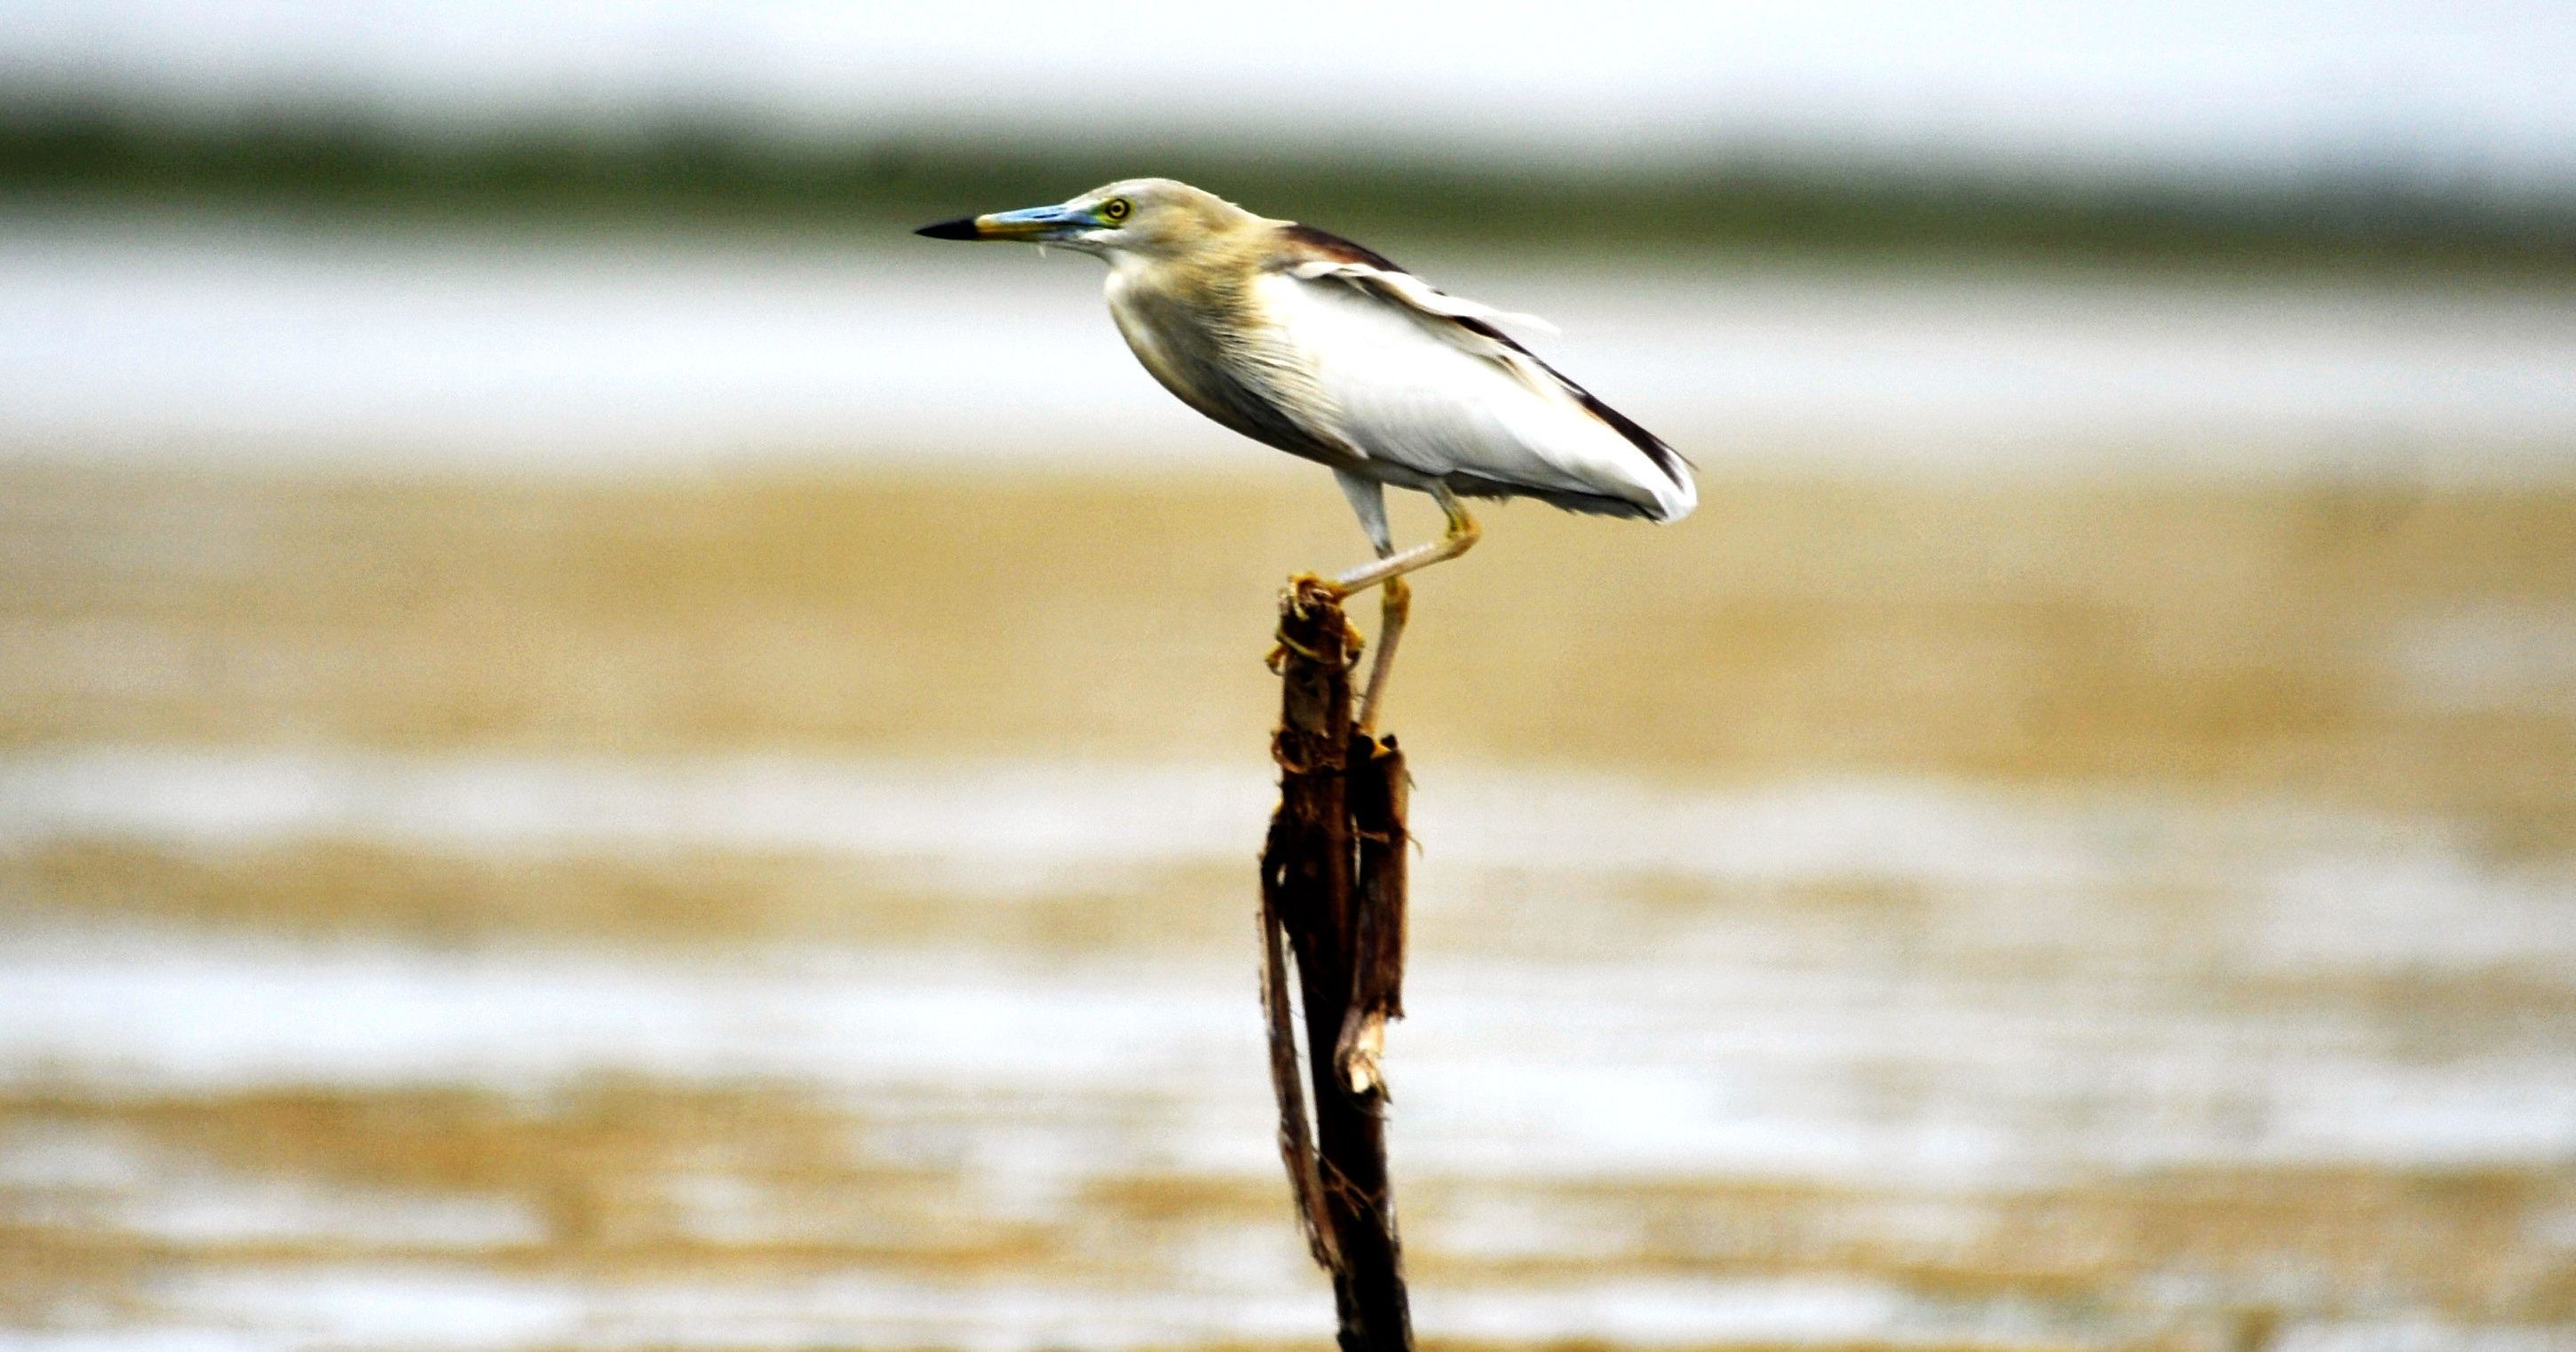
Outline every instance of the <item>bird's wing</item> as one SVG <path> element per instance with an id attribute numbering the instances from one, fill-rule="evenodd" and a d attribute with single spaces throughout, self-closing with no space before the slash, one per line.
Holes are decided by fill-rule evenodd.
<path id="1" fill-rule="evenodd" d="M 1669 447 L 1530 353 L 1494 324 L 1515 316 L 1438 290 L 1378 256 L 1318 231 L 1262 279 L 1258 294 L 1312 394 L 1295 413 L 1319 433 L 1357 453 L 1472 494 L 1529 494 L 1575 508 L 1672 520 L 1690 512 L 1697 498 L 1687 470 Z"/>
<path id="2" fill-rule="evenodd" d="M 1510 324 L 1552 334 L 1559 332 L 1556 326 L 1537 316 L 1520 312 L 1506 311 L 1468 299 L 1449 295 L 1408 272 L 1352 261 L 1323 258 L 1298 262 L 1288 270 L 1301 279 L 1334 278 L 1357 287 L 1376 292 L 1399 304 L 1429 316 L 1464 321 L 1480 321 L 1487 324 Z"/>

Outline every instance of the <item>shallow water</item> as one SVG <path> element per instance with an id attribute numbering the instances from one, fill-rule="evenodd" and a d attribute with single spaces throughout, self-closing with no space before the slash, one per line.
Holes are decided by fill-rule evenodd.
<path id="1" fill-rule="evenodd" d="M 0 518 L 0 1345 L 13 1348 L 1084 1347 L 1314 1343 L 1331 1320 L 1278 1176 L 1255 993 L 1251 863 L 1267 802 L 1269 587 L 1351 543 L 1329 489 L 1101 480 L 687 479 L 648 484 L 52 468 L 8 471 Z M 1480 553 L 1423 583 L 1394 705 L 1416 772 L 1412 1015 L 1392 1036 L 1394 1166 L 1420 1327 L 1447 1345 L 2538 1349 L 2576 1345 L 2576 910 L 2576 517 L 2560 489 L 1718 481 L 1705 519 L 1661 533 L 1510 511 Z"/>
<path id="2" fill-rule="evenodd" d="M 271 220 L 165 222 L 20 213 L 0 223 L 0 454 L 230 463 L 248 459 L 416 467 L 428 462 L 590 473 L 769 460 L 1007 466 L 1195 465 L 1238 470 L 1255 454 L 1172 402 L 1132 362 L 1105 316 L 1093 260 L 893 238 L 317 231 Z M 1455 292 L 1552 319 L 1563 335 L 1525 334 L 1538 350 L 1707 466 L 2163 471 L 2266 477 L 2313 472 L 2418 480 L 2565 480 L 2576 461 L 2576 297 L 2551 284 L 2287 279 L 1653 257 L 1615 266 L 1513 258 L 1424 258 L 1375 240 Z"/>
<path id="3" fill-rule="evenodd" d="M 1328 1315 L 1280 1196 L 1250 971 L 1242 830 L 1121 833 L 1101 788 L 1223 783 L 1230 806 L 1257 808 L 1259 786 L 1212 772 L 1018 772 L 993 814 L 1090 828 L 1125 848 L 1029 872 L 1018 830 L 998 880 L 977 870 L 981 837 L 779 832 L 770 812 L 665 831 L 666 767 L 590 766 L 532 788 L 520 768 L 388 759 L 300 767 L 376 785 L 364 835 L 328 798 L 278 797 L 279 766 L 204 755 L 15 766 L 10 889 L 30 905 L 0 951 L 0 1078 L 8 1083 L 0 1188 L 38 1277 L 20 1280 L 32 1342 L 186 1331 L 245 1346 L 1034 1345 L 1143 1345 L 1312 1336 Z M 2437 823 L 2298 810 L 2025 798 L 1936 782 L 1813 785 L 1791 794 L 1662 794 L 1657 825 L 1583 844 L 1581 812 L 1622 815 L 1619 785 L 1518 773 L 1457 796 L 1425 785 L 1414 977 L 1396 1047 L 1395 1154 L 1424 1332 L 1491 1339 L 2208 1342 L 2248 1309 L 2284 1308 L 2314 1338 L 2369 1308 L 2439 1325 L 2557 1327 L 2576 1240 L 2576 870 L 2467 856 Z M 398 861 L 348 878 L 439 878 L 484 860 L 550 894 L 662 884 L 726 915 L 698 934 L 561 924 L 440 927 L 411 898 L 336 890 L 214 925 L 169 902 L 319 871 L 354 838 Z M 793 822 L 961 773 L 915 766 L 798 767 L 754 799 Z M 790 938 L 759 933 L 768 896 L 822 888 L 836 909 Z M 443 817 L 461 782 L 537 811 L 494 832 Z M 1081 933 L 1079 914 L 1111 891 L 1115 926 Z M 147 879 L 161 904 L 100 902 Z"/>

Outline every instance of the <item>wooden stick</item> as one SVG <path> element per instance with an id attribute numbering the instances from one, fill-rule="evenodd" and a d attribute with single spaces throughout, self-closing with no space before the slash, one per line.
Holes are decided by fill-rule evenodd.
<path id="1" fill-rule="evenodd" d="M 1405 922 L 1405 773 L 1392 738 L 1369 739 L 1353 729 L 1349 674 L 1358 641 L 1330 591 L 1303 579 L 1283 597 L 1278 650 L 1284 702 L 1272 752 L 1281 769 L 1281 797 L 1261 859 L 1265 999 L 1282 1154 L 1312 1254 L 1334 1281 L 1342 1352 L 1411 1352 L 1412 1336 L 1384 1144 L 1383 1038 L 1386 1021 L 1400 1016 Z M 1302 1021 L 1290 1018 L 1282 943 L 1295 962 Z M 1304 1034 L 1305 1083 L 1299 1083 L 1298 1022 Z"/>

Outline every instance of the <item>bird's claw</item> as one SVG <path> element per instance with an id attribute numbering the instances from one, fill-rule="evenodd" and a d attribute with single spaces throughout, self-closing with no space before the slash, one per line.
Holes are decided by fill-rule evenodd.
<path id="1" fill-rule="evenodd" d="M 1337 607 L 1348 594 L 1339 584 L 1311 573 L 1300 573 L 1291 576 L 1281 594 L 1282 614 L 1303 614 L 1310 605 L 1329 604 Z M 1308 648 L 1288 638 L 1283 628 L 1275 637 L 1274 646 L 1265 654 L 1264 663 L 1274 674 L 1280 673 L 1288 657 L 1293 653 L 1319 663 L 1326 661 L 1323 653 Z M 1347 667 L 1354 663 L 1367 644 L 1364 635 L 1344 617 L 1342 664 Z"/>
<path id="2" fill-rule="evenodd" d="M 1282 605 L 1302 610 L 1305 605 L 1320 602 L 1338 605 L 1348 597 L 1349 591 L 1337 582 L 1316 574 L 1301 572 L 1290 576 L 1281 594 Z"/>

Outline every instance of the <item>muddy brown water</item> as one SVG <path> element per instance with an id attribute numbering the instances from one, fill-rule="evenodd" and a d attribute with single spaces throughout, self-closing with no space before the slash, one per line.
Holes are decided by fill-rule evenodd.
<path id="1" fill-rule="evenodd" d="M 1269 600 L 1284 572 L 1349 560 L 1356 535 L 1321 482 L 826 475 L 626 482 L 40 468 L 0 469 L 0 1338 L 6 1348 L 1091 1347 L 1315 1345 L 1331 1311 L 1294 1231 L 1270 1138 L 1253 981 L 1251 862 L 1266 804 Z M 1421 1328 L 1441 1345 L 2293 1349 L 2576 1347 L 2576 494 L 2554 488 L 1945 482 L 1718 478 L 1698 519 L 1663 531 L 1505 509 L 1476 554 L 1422 582 L 1392 710 L 1418 774 L 1414 1016 L 1393 1034 L 1394 1164 Z"/>

